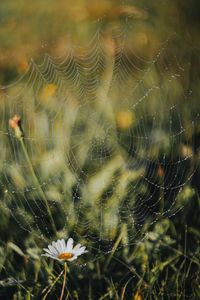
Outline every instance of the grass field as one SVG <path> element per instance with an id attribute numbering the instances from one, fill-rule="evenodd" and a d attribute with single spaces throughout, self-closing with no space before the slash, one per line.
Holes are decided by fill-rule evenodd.
<path id="1" fill-rule="evenodd" d="M 200 299 L 200 184 L 199 148 L 200 144 L 199 68 L 200 64 L 199 21 L 200 9 L 198 1 L 132 1 L 125 2 L 115 1 L 34 1 L 31 5 L 24 0 L 0 2 L 0 114 L 1 118 L 0 139 L 0 300 L 60 299 L 103 300 L 185 299 L 192 300 Z M 85 246 L 88 252 L 80 256 L 72 262 L 68 261 L 66 270 L 64 262 L 41 256 L 49 244 L 59 239 L 67 241 L 69 237 Z"/>

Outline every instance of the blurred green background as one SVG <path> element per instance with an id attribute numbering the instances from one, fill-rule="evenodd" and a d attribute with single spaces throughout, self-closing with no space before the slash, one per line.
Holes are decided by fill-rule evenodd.
<path id="1" fill-rule="evenodd" d="M 136 300 L 151 299 L 200 299 L 199 246 L 200 169 L 199 164 L 200 131 L 199 114 L 199 97 L 200 5 L 198 1 L 170 0 L 152 1 L 69 1 L 37 0 L 33 2 L 14 0 L 0 2 L 0 87 L 1 143 L 0 174 L 0 299 L 59 299 L 62 286 L 62 265 L 41 257 L 42 249 L 54 240 L 71 236 L 86 246 L 89 252 L 69 267 L 64 299 L 132 299 Z M 16 115 L 21 117 L 21 126 L 24 136 L 22 143 L 8 121 Z M 44 196 L 48 203 L 56 228 L 54 233 Z"/>

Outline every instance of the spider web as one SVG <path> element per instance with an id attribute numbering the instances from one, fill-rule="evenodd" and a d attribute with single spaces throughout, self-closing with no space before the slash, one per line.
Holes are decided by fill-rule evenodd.
<path id="1" fill-rule="evenodd" d="M 4 196 L 3 204 L 15 220 L 16 225 L 21 233 L 28 232 L 38 236 L 46 242 L 52 237 L 47 211 L 38 191 L 38 187 L 34 185 L 27 162 L 22 151 L 21 146 L 8 124 L 8 120 L 16 114 L 21 116 L 25 142 L 34 169 L 42 188 L 48 199 L 59 237 L 73 236 L 76 240 L 92 245 L 90 251 L 96 257 L 101 254 L 110 252 L 117 237 L 122 233 L 122 246 L 136 243 L 148 235 L 148 230 L 144 231 L 143 226 L 147 223 L 149 227 L 163 217 L 172 217 L 183 207 L 177 200 L 179 194 L 192 178 L 196 168 L 190 163 L 193 156 L 192 145 L 192 134 L 196 120 L 185 109 L 188 105 L 188 97 L 183 86 L 185 71 L 178 53 L 179 45 L 175 35 L 164 41 L 153 58 L 137 53 L 129 42 L 131 33 L 127 30 L 116 29 L 111 33 L 99 28 L 85 46 L 76 46 L 72 43 L 67 47 L 65 55 L 61 57 L 53 57 L 47 54 L 41 63 L 31 60 L 27 72 L 15 82 L 7 86 L 1 87 L 1 150 L 3 158 L 1 165 L 1 185 Z"/>

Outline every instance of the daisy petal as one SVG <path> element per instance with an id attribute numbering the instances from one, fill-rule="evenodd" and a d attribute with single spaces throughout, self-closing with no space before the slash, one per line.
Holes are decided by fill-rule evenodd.
<path id="1" fill-rule="evenodd" d="M 46 254 L 42 254 L 41 256 L 45 256 L 51 258 L 55 260 L 59 260 L 60 261 L 57 257 L 50 255 Z"/>
<path id="2" fill-rule="evenodd" d="M 67 260 L 70 261 L 70 262 L 76 260 L 77 259 L 77 255 L 76 257 L 75 255 L 71 258 Z"/>
<path id="3" fill-rule="evenodd" d="M 65 252 L 65 247 L 66 247 L 64 239 L 61 240 L 62 252 Z"/>
<path id="4" fill-rule="evenodd" d="M 80 242 L 79 244 L 78 244 L 73 248 L 73 252 L 74 251 L 78 250 L 81 246 Z"/>
<path id="5" fill-rule="evenodd" d="M 71 252 L 73 247 L 73 239 L 71 238 L 69 238 L 67 242 L 67 244 L 66 249 L 67 247 L 66 252 Z"/>
<path id="6" fill-rule="evenodd" d="M 52 255 L 52 253 L 49 249 L 43 248 L 44 251 L 48 254 Z"/>
<path id="7" fill-rule="evenodd" d="M 85 253 L 85 251 L 86 247 L 82 247 L 74 251 L 74 254 L 79 256 L 80 255 L 84 253 Z"/>
<path id="8" fill-rule="evenodd" d="M 62 253 L 62 251 L 61 240 L 57 240 L 56 245 L 56 246 L 58 253 Z"/>
<path id="9" fill-rule="evenodd" d="M 52 245 L 56 250 L 58 253 L 57 244 L 57 243 L 53 241 L 52 244 Z"/>
<path id="10" fill-rule="evenodd" d="M 51 253 L 52 254 L 57 255 L 58 253 L 57 249 L 51 245 L 48 246 L 48 247 Z"/>

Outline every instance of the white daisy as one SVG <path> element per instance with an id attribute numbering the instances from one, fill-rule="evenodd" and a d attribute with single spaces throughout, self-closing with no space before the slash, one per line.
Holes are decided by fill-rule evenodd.
<path id="1" fill-rule="evenodd" d="M 43 254 L 42 255 L 42 256 L 46 256 L 59 261 L 70 261 L 70 262 L 77 259 L 77 257 L 87 252 L 86 248 L 85 246 L 81 246 L 81 244 L 77 244 L 73 249 L 73 242 L 74 242 L 72 238 L 69 238 L 66 244 L 64 239 L 58 240 L 50 245 L 48 245 L 48 249 L 44 248 L 43 250 L 47 253 Z"/>

